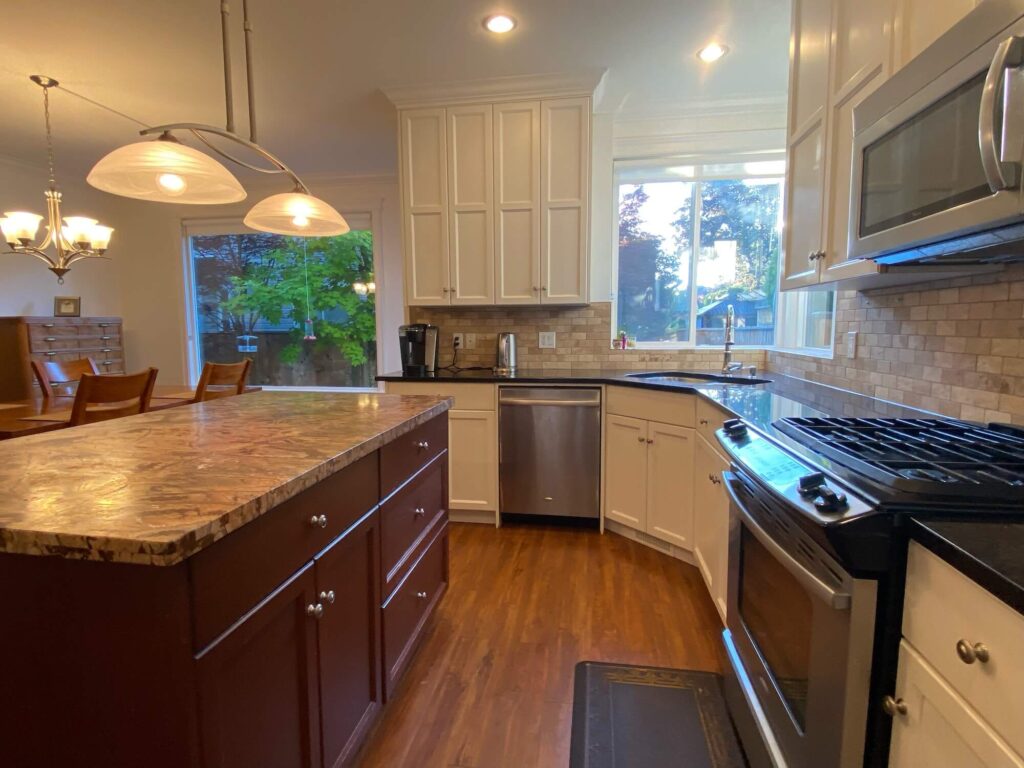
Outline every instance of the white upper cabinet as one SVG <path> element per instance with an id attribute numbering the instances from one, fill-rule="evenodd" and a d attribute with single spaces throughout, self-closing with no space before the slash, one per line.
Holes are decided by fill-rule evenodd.
<path id="1" fill-rule="evenodd" d="M 592 104 L 589 96 L 462 104 L 450 106 L 400 109 L 402 212 L 408 305 L 585 304 L 589 299 L 589 250 Z"/>
<path id="2" fill-rule="evenodd" d="M 496 304 L 536 304 L 540 296 L 541 213 L 540 208 L 540 102 L 532 101 L 494 105 L 495 242 L 496 268 Z"/>
<path id="3" fill-rule="evenodd" d="M 407 293 L 410 304 L 447 304 L 449 299 L 448 197 L 446 147 L 446 121 L 444 109 L 419 109 L 401 112 L 400 120 L 401 181 Z"/>
<path id="4" fill-rule="evenodd" d="M 982 0 L 896 0 L 897 4 L 895 47 L 896 68 L 902 67 L 977 6 Z"/>
<path id="5" fill-rule="evenodd" d="M 492 105 L 475 105 L 447 109 L 447 155 L 450 284 L 450 303 L 454 305 L 494 303 L 494 275 Z"/>
<path id="6" fill-rule="evenodd" d="M 541 303 L 586 303 L 588 280 L 589 193 L 590 181 L 590 98 L 546 100 L 541 105 L 541 191 L 542 201 L 541 244 Z"/>

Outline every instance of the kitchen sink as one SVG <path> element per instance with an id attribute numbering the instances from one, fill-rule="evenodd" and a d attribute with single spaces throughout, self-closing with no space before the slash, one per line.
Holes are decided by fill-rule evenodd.
<path id="1" fill-rule="evenodd" d="M 654 383 L 705 384 L 725 384 L 752 385 L 770 383 L 770 380 L 742 375 L 728 375 L 705 372 L 683 371 L 657 371 L 649 372 L 626 374 L 628 378 L 638 379 Z"/>

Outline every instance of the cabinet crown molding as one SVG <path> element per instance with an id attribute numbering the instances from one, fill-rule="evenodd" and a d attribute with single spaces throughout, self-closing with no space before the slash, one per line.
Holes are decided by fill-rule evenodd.
<path id="1" fill-rule="evenodd" d="M 572 73 L 556 73 L 502 77 L 422 85 L 400 85 L 381 88 L 382 93 L 399 109 L 451 106 L 484 102 L 495 103 L 550 98 L 560 98 L 594 96 L 603 85 L 607 70 L 603 68 L 595 68 Z"/>

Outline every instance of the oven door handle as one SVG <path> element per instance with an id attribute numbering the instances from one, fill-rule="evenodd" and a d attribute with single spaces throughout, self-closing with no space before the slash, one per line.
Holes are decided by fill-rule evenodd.
<path id="1" fill-rule="evenodd" d="M 735 487 L 742 482 L 733 472 L 722 472 L 725 487 L 733 505 L 741 517 L 742 521 L 758 540 L 797 580 L 809 592 L 818 599 L 836 610 L 846 610 L 850 608 L 851 597 L 848 593 L 836 591 L 808 570 L 773 539 L 756 521 L 741 501 Z"/>
<path id="2" fill-rule="evenodd" d="M 1008 67 L 1020 65 L 1024 56 L 1024 38 L 1011 36 L 1001 42 L 994 55 L 987 73 L 982 92 L 978 127 L 980 151 L 985 177 L 993 194 L 1016 186 L 1016 168 L 1013 164 L 1001 162 L 995 122 L 1001 83 Z"/>

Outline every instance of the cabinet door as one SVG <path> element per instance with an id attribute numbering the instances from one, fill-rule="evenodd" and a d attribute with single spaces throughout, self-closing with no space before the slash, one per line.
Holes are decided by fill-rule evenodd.
<path id="1" fill-rule="evenodd" d="M 403 232 L 406 261 L 407 300 L 410 305 L 436 305 L 449 303 L 448 201 L 447 176 L 446 119 L 444 109 L 420 109 L 400 112 L 400 135 Z"/>
<path id="2" fill-rule="evenodd" d="M 541 104 L 541 192 L 542 210 L 541 233 L 541 303 L 570 304 L 587 303 L 588 283 L 590 152 L 590 119 L 591 103 L 589 98 L 545 100 Z"/>
<path id="3" fill-rule="evenodd" d="M 321 766 L 318 694 L 316 620 L 307 614 L 307 606 L 316 603 L 314 568 L 310 563 L 261 603 L 239 623 L 196 658 L 203 765 L 209 768 L 235 768 L 239 766 L 271 765 L 286 768 L 312 768 Z"/>
<path id="4" fill-rule="evenodd" d="M 728 566 L 728 543 L 729 505 L 722 481 L 722 472 L 728 469 L 728 464 L 702 437 L 696 441 L 694 467 L 694 555 L 712 599 L 724 622 L 726 618 L 726 590 Z"/>
<path id="5" fill-rule="evenodd" d="M 911 60 L 976 7 L 981 0 L 942 0 L 938 2 L 931 0 L 897 0 L 895 60 L 896 68 L 904 66 Z"/>
<path id="6" fill-rule="evenodd" d="M 649 421 L 647 433 L 647 500 L 646 533 L 688 550 L 693 549 L 693 484 L 695 431 L 691 429 Z"/>
<path id="7" fill-rule="evenodd" d="M 540 219 L 540 101 L 494 105 L 495 244 L 496 304 L 537 304 L 540 300 Z"/>
<path id="8" fill-rule="evenodd" d="M 492 106 L 487 105 L 447 108 L 449 233 L 450 255 L 450 304 L 492 304 L 494 299 Z"/>
<path id="9" fill-rule="evenodd" d="M 790 47 L 790 76 L 789 133 L 790 138 L 803 133 L 811 122 L 821 119 L 827 102 L 832 20 L 832 0 L 794 0 L 792 7 L 792 21 Z"/>
<path id="10" fill-rule="evenodd" d="M 449 505 L 451 509 L 482 510 L 490 511 L 497 510 L 498 463 L 497 446 L 497 418 L 495 411 L 453 410 L 448 412 L 449 422 Z"/>
<path id="11" fill-rule="evenodd" d="M 647 502 L 647 422 L 643 420 L 608 414 L 605 420 L 606 459 L 605 464 L 605 517 L 638 530 L 645 530 L 645 510 Z"/>
<path id="12" fill-rule="evenodd" d="M 895 696 L 907 707 L 907 713 L 894 716 L 889 762 L 891 768 L 1022 768 L 1024 763 L 977 714 L 927 663 L 905 640 L 901 643 Z"/>
<path id="13" fill-rule="evenodd" d="M 320 665 L 320 704 L 323 763 L 327 768 L 339 766 L 358 749 L 383 703 L 380 614 L 380 532 L 378 511 L 373 511 L 316 559 L 317 601 L 323 606 L 324 612 L 317 624 Z"/>

